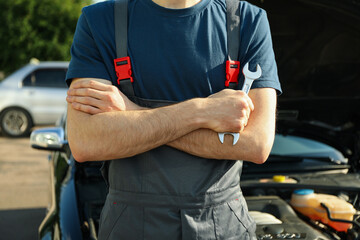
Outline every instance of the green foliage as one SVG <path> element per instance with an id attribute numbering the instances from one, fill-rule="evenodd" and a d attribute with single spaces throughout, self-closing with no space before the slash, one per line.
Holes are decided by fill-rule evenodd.
<path id="1" fill-rule="evenodd" d="M 1 11 L 0 18 L 0 70 L 8 74 L 23 65 L 29 62 L 30 58 L 36 58 L 42 61 L 55 61 L 70 60 L 70 48 L 77 21 L 83 7 L 90 4 L 92 0 L 0 0 L 0 7 Z"/>

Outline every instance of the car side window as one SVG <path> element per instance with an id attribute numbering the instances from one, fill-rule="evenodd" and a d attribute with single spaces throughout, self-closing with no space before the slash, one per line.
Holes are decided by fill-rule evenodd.
<path id="1" fill-rule="evenodd" d="M 67 69 L 40 69 L 33 72 L 26 77 L 23 81 L 23 86 L 40 87 L 62 88 L 67 88 L 66 82 L 65 81 L 66 73 Z"/>

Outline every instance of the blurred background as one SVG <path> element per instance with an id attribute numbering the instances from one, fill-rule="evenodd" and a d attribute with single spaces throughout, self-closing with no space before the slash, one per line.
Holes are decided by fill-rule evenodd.
<path id="1" fill-rule="evenodd" d="M 1 24 L 0 31 L 0 50 L 1 54 L 0 63 L 0 77 L 4 78 L 8 74 L 29 62 L 31 58 L 36 58 L 42 61 L 66 61 L 70 60 L 70 55 L 69 51 L 77 21 L 83 7 L 97 1 L 89 0 L 15 0 L 11 1 L 5 0 L 0 0 L 0 7 L 1 11 L 0 20 Z"/>

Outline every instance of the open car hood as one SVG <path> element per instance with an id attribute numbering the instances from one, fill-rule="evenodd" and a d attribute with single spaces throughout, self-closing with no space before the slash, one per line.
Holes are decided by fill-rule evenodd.
<path id="1" fill-rule="evenodd" d="M 360 96 L 360 1 L 356 1 L 294 0 L 274 0 L 270 1 L 264 0 L 250 1 L 249 2 L 266 9 L 270 25 L 276 59 L 279 71 L 279 77 L 284 91 L 280 99 L 331 97 L 342 97 L 346 98 Z"/>

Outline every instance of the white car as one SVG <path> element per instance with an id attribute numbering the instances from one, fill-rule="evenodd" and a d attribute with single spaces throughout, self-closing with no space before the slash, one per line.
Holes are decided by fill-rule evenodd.
<path id="1" fill-rule="evenodd" d="M 10 137 L 19 137 L 28 135 L 31 128 L 37 125 L 53 125 L 61 116 L 66 110 L 67 102 L 66 103 L 67 86 L 65 82 L 65 77 L 69 62 L 39 62 L 37 63 L 31 63 L 21 68 L 0 82 L 0 127 L 3 134 Z"/>

